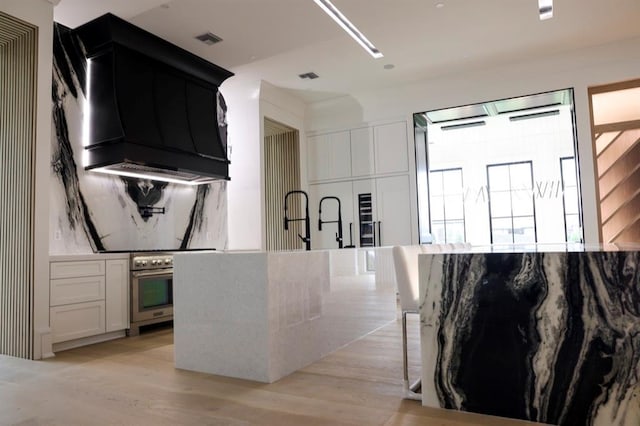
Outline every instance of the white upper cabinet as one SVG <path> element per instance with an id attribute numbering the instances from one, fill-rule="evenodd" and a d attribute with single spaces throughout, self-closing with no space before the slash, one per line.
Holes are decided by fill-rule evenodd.
<path id="1" fill-rule="evenodd" d="M 351 176 L 351 162 L 350 131 L 344 131 L 312 137 L 308 139 L 308 177 L 310 181 L 324 180 L 345 178 Z"/>
<path id="2" fill-rule="evenodd" d="M 351 130 L 351 168 L 353 177 L 369 176 L 375 173 L 374 164 L 373 135 L 372 128 L 364 128 Z"/>
<path id="3" fill-rule="evenodd" d="M 409 169 L 406 123 L 404 122 L 393 123 L 374 127 L 375 166 L 375 170 L 377 174 L 407 172 Z"/>
<path id="4" fill-rule="evenodd" d="M 308 138 L 308 179 L 312 182 L 350 178 L 358 178 L 397 173 L 405 173 L 409 172 L 408 142 L 407 138 L 406 121 L 387 124 L 319 135 Z"/>

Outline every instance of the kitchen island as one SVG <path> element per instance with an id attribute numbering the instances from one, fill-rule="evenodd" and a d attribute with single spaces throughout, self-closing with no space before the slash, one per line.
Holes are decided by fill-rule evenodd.
<path id="1" fill-rule="evenodd" d="M 177 368 L 270 383 L 317 360 L 343 346 L 383 326 L 396 318 L 395 285 L 379 285 L 372 274 L 331 274 L 331 258 L 354 255 L 348 250 L 329 251 L 255 252 L 222 252 L 176 253 L 174 257 L 174 325 L 175 363 Z"/>
<path id="2" fill-rule="evenodd" d="M 546 252 L 534 251 L 480 253 L 422 254 L 419 258 L 423 405 L 564 425 L 640 425 L 640 251 L 583 250 Z"/>

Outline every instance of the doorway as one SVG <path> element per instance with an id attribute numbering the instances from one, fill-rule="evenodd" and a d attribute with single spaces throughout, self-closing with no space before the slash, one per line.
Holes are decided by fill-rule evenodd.
<path id="1" fill-rule="evenodd" d="M 284 197 L 289 191 L 300 190 L 300 170 L 299 131 L 273 120 L 265 118 L 264 123 L 265 204 L 266 232 L 266 250 L 295 250 L 303 248 L 303 241 L 297 236 L 305 234 L 303 222 L 289 222 L 289 229 L 285 230 L 283 225 L 284 211 Z M 303 217 L 304 212 L 301 200 L 292 198 L 289 203 L 288 210 L 290 218 L 299 218 Z"/>
<path id="2" fill-rule="evenodd" d="M 573 88 L 424 112 L 414 114 L 420 243 L 453 243 L 466 242 L 476 245 L 505 244 L 582 243 L 583 237 L 573 94 Z"/>
<path id="3" fill-rule="evenodd" d="M 594 87 L 588 89 L 590 106 L 593 156 L 597 182 L 596 190 L 600 239 L 603 243 L 640 242 L 640 178 L 640 79 Z"/>

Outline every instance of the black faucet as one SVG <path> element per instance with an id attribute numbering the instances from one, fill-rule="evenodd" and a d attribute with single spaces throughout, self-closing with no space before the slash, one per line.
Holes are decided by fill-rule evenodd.
<path id="1" fill-rule="evenodd" d="M 341 213 L 341 203 L 339 198 L 334 196 L 326 196 L 320 199 L 319 205 L 319 209 L 318 230 L 322 232 L 322 225 L 326 223 L 338 223 L 338 231 L 336 235 L 336 240 L 338 243 L 339 248 L 343 248 L 342 218 Z M 333 199 L 337 201 L 338 207 L 338 217 L 337 221 L 322 221 L 321 214 L 322 216 L 322 205 L 323 201 L 329 199 Z"/>
<path id="2" fill-rule="evenodd" d="M 305 221 L 305 238 L 299 234 L 298 235 L 305 244 L 306 251 L 311 251 L 310 221 L 309 214 L 309 201 L 308 196 L 306 192 L 301 190 L 294 190 L 286 193 L 284 200 L 284 230 L 288 232 L 289 226 L 289 222 L 301 221 Z M 304 195 L 305 199 L 305 218 L 299 218 L 289 219 L 287 215 L 288 208 L 287 203 L 288 197 L 294 194 L 300 194 Z"/>

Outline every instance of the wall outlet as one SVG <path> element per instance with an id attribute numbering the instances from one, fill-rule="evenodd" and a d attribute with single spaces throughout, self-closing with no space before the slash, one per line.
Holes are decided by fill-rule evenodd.
<path id="1" fill-rule="evenodd" d="M 61 240 L 62 238 L 61 232 L 60 230 L 56 230 L 54 234 L 54 240 Z"/>

